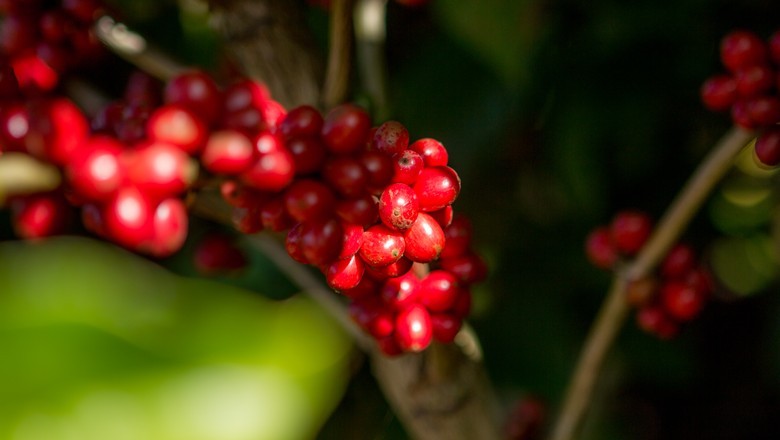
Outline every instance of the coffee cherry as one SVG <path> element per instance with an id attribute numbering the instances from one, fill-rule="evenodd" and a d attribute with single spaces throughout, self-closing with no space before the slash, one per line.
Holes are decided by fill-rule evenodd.
<path id="1" fill-rule="evenodd" d="M 359 250 L 362 244 L 364 228 L 360 225 L 351 223 L 341 220 L 341 225 L 343 232 L 343 240 L 340 253 L 336 259 L 346 259 L 356 254 Z"/>
<path id="2" fill-rule="evenodd" d="M 672 248 L 663 259 L 660 266 L 661 275 L 667 279 L 680 279 L 693 269 L 697 263 L 696 258 L 696 253 L 690 245 L 679 243 Z"/>
<path id="3" fill-rule="evenodd" d="M 356 151 L 365 145 L 366 139 L 371 123 L 370 118 L 365 110 L 353 104 L 343 104 L 332 109 L 325 117 L 322 128 L 321 135 L 326 147 L 331 153 L 338 154 L 344 154 Z"/>
<path id="4" fill-rule="evenodd" d="M 209 171 L 216 174 L 238 174 L 249 168 L 252 164 L 254 160 L 254 148 L 251 142 L 245 135 L 238 131 L 232 130 L 221 130 L 213 133 L 209 136 L 201 155 L 200 160 L 204 167 Z"/>
<path id="5" fill-rule="evenodd" d="M 275 192 L 283 189 L 289 185 L 293 180 L 295 171 L 292 155 L 285 149 L 279 149 L 263 154 L 259 154 L 253 165 L 248 169 L 239 175 L 241 182 L 253 188 L 259 190 Z"/>
<path id="6" fill-rule="evenodd" d="M 146 125 L 146 133 L 150 139 L 174 145 L 190 154 L 195 154 L 201 151 L 208 137 L 206 124 L 197 116 L 196 112 L 182 105 L 169 104 L 156 109 L 150 116 Z"/>
<path id="7" fill-rule="evenodd" d="M 447 313 L 433 313 L 430 315 L 431 319 L 432 335 L 433 339 L 441 343 L 449 343 L 453 342 L 461 328 L 462 324 L 462 319 Z"/>
<path id="8" fill-rule="evenodd" d="M 401 276 L 409 272 L 413 266 L 413 262 L 407 258 L 403 257 L 388 265 L 379 267 L 366 266 L 366 274 L 378 281 L 384 281 L 390 278 L 393 278 Z"/>
<path id="9" fill-rule="evenodd" d="M 290 217 L 298 221 L 306 221 L 304 220 L 330 216 L 334 208 L 335 196 L 328 186 L 314 179 L 303 179 L 294 182 L 283 194 L 284 205 Z"/>
<path id="10" fill-rule="evenodd" d="M 381 339 L 392 335 L 395 329 L 395 323 L 394 314 L 384 306 L 378 298 L 374 296 L 360 297 L 348 305 L 348 313 L 355 323 L 377 339 Z"/>
<path id="11" fill-rule="evenodd" d="M 153 217 L 155 209 L 151 204 L 146 195 L 137 188 L 129 186 L 120 188 L 104 206 L 102 216 L 105 225 L 105 229 L 110 238 L 122 245 L 131 249 L 138 249 L 152 238 Z"/>
<path id="12" fill-rule="evenodd" d="M 80 196 L 95 201 L 102 201 L 107 199 L 118 189 L 124 178 L 125 170 L 120 161 L 122 153 L 122 144 L 112 138 L 104 136 L 97 136 L 89 139 L 82 153 L 74 156 L 66 165 L 65 169 L 68 180 L 71 185 Z"/>
<path id="13" fill-rule="evenodd" d="M 430 215 L 420 212 L 410 228 L 404 231 L 404 239 L 406 243 L 405 251 L 404 255 L 412 261 L 420 263 L 427 263 L 437 259 L 445 245 L 445 239 L 444 232 L 436 221 Z"/>
<path id="14" fill-rule="evenodd" d="M 398 313 L 395 322 L 395 338 L 402 350 L 414 352 L 420 352 L 429 346 L 432 340 L 432 331 L 431 318 L 429 312 L 422 305 L 414 305 Z"/>
<path id="15" fill-rule="evenodd" d="M 387 184 L 391 183 L 394 171 L 392 158 L 384 154 L 374 151 L 367 151 L 360 154 L 358 158 L 368 173 L 369 179 L 369 186 L 372 188 L 384 188 Z"/>
<path id="16" fill-rule="evenodd" d="M 443 208 L 438 210 L 428 212 L 429 215 L 436 220 L 443 229 L 449 227 L 452 223 L 455 215 L 454 210 L 451 205 L 448 205 Z"/>
<path id="17" fill-rule="evenodd" d="M 733 123 L 746 130 L 755 130 L 759 125 L 752 117 L 747 100 L 738 100 L 731 106 L 731 118 Z"/>
<path id="18" fill-rule="evenodd" d="M 409 149 L 418 153 L 423 159 L 426 167 L 434 167 L 447 166 L 448 162 L 448 152 L 441 142 L 430 138 L 424 138 L 416 141 L 409 146 Z"/>
<path id="19" fill-rule="evenodd" d="M 29 130 L 25 139 L 25 145 L 28 152 L 34 156 L 63 166 L 82 149 L 88 137 L 89 124 L 82 112 L 73 102 L 64 98 L 55 98 L 50 100 L 43 101 L 31 107 L 29 111 Z"/>
<path id="20" fill-rule="evenodd" d="M 729 75 L 716 75 L 706 80 L 703 84 L 700 90 L 701 99 L 707 109 L 714 111 L 723 111 L 728 110 L 735 101 L 737 97 L 737 87 L 735 79 Z"/>
<path id="21" fill-rule="evenodd" d="M 403 183 L 409 185 L 413 185 L 416 181 L 420 173 L 425 165 L 422 157 L 416 152 L 412 150 L 405 150 L 398 155 L 393 156 L 393 168 L 394 166 L 393 176 L 391 181 L 395 183 Z"/>
<path id="22" fill-rule="evenodd" d="M 358 160 L 350 156 L 345 156 L 336 156 L 326 161 L 322 170 L 322 175 L 325 181 L 340 195 L 347 198 L 359 196 L 366 192 L 366 186 L 369 180 L 368 173 Z"/>
<path id="23" fill-rule="evenodd" d="M 773 96 L 758 96 L 747 100 L 746 105 L 749 118 L 756 127 L 768 127 L 775 124 L 780 121 L 780 98 Z"/>
<path id="24" fill-rule="evenodd" d="M 320 135 L 324 122 L 323 118 L 317 109 L 311 106 L 303 105 L 291 110 L 284 118 L 279 126 L 279 131 L 287 137 L 315 137 Z"/>
<path id="25" fill-rule="evenodd" d="M 352 300 L 356 300 L 370 297 L 374 297 L 379 287 L 379 282 L 368 276 L 363 276 L 360 281 L 355 287 L 348 289 L 343 289 L 339 291 L 342 295 Z"/>
<path id="26" fill-rule="evenodd" d="M 168 198 L 159 203 L 155 210 L 152 221 L 152 234 L 150 247 L 147 251 L 152 255 L 159 258 L 170 256 L 180 250 L 186 240 L 189 220 L 186 206 L 182 200 L 178 198 Z"/>
<path id="27" fill-rule="evenodd" d="M 473 228 L 469 219 L 463 215 L 459 215 L 454 217 L 450 225 L 444 229 L 445 240 L 445 244 L 440 256 L 442 258 L 451 258 L 465 254 L 471 244 L 473 233 Z"/>
<path id="28" fill-rule="evenodd" d="M 411 228 L 418 216 L 419 212 L 419 203 L 416 194 L 412 188 L 405 184 L 401 183 L 396 183 L 388 186 L 382 193 L 379 199 L 379 216 L 383 224 L 392 229 L 403 231 Z"/>
<path id="29" fill-rule="evenodd" d="M 66 201 L 61 194 L 53 193 L 48 193 L 24 196 L 16 199 L 11 203 L 12 223 L 15 234 L 20 238 L 32 240 L 60 234 L 65 232 L 70 221 L 71 211 Z"/>
<path id="30" fill-rule="evenodd" d="M 419 291 L 420 303 L 433 312 L 446 312 L 454 306 L 459 293 L 459 288 L 457 278 L 451 273 L 444 270 L 433 270 L 420 283 Z"/>
<path id="31" fill-rule="evenodd" d="M 687 321 L 698 315 L 704 304 L 705 297 L 703 293 L 691 286 L 682 282 L 668 281 L 661 288 L 661 299 L 664 308 L 669 315 L 680 321 Z"/>
<path id="32" fill-rule="evenodd" d="M 300 241 L 301 250 L 307 261 L 311 264 L 316 266 L 320 266 L 332 263 L 338 256 L 341 251 L 343 239 L 343 232 L 340 221 L 334 218 L 317 218 L 303 222 Z"/>
<path id="33" fill-rule="evenodd" d="M 238 207 L 233 209 L 231 217 L 231 222 L 237 231 L 246 234 L 253 234 L 259 232 L 263 229 L 263 224 L 260 217 L 260 208 L 255 206 L 249 206 L 245 207 Z"/>
<path id="34" fill-rule="evenodd" d="M 367 227 L 373 225 L 378 219 L 378 202 L 375 197 L 368 195 L 364 195 L 356 198 L 341 200 L 337 201 L 335 207 L 336 214 L 342 219 L 350 223 L 358 224 Z"/>
<path id="35" fill-rule="evenodd" d="M 269 199 L 261 204 L 258 209 L 259 221 L 263 228 L 277 232 L 283 231 L 293 226 L 295 221 L 288 213 L 283 198 L 278 196 Z"/>
<path id="36" fill-rule="evenodd" d="M 768 41 L 769 51 L 771 61 L 775 63 L 776 65 L 780 65 L 780 30 L 777 30 L 770 36 Z"/>
<path id="37" fill-rule="evenodd" d="M 471 285 L 485 280 L 487 276 L 487 266 L 485 262 L 480 256 L 472 252 L 457 256 L 440 260 L 440 267 L 445 270 L 450 272 L 457 277 L 461 285 Z"/>
<path id="38" fill-rule="evenodd" d="M 295 174 L 300 176 L 312 174 L 319 171 L 325 161 L 327 153 L 324 146 L 319 138 L 301 137 L 296 137 L 288 139 L 286 145 L 292 156 L 294 162 Z"/>
<path id="39" fill-rule="evenodd" d="M 721 41 L 720 50 L 721 61 L 725 67 L 732 71 L 736 71 L 744 67 L 765 63 L 767 60 L 767 48 L 763 41 L 755 33 L 744 30 L 735 30 L 726 35 Z"/>
<path id="40" fill-rule="evenodd" d="M 775 73 L 773 69 L 765 65 L 750 65 L 739 69 L 734 73 L 737 95 L 743 98 L 755 97 L 770 90 L 774 86 L 775 80 Z"/>
<path id="41" fill-rule="evenodd" d="M 404 351 L 394 337 L 392 335 L 390 336 L 377 339 L 377 343 L 379 348 L 383 354 L 389 357 L 395 357 L 400 355 L 404 353 Z M 330 1 L 328 0 L 322 0 L 325 1 Z"/>
<path id="42" fill-rule="evenodd" d="M 310 263 L 304 254 L 301 245 L 301 240 L 304 224 L 303 222 L 299 222 L 289 229 L 286 235 L 285 242 L 285 248 L 288 254 L 296 261 L 302 264 L 308 264 Z"/>
<path id="43" fill-rule="evenodd" d="M 667 340 L 676 336 L 679 331 L 679 325 L 673 320 L 672 320 L 661 306 L 657 304 L 649 304 L 640 308 L 636 315 L 637 324 L 639 328 L 646 332 L 654 335 L 663 340 Z"/>
<path id="44" fill-rule="evenodd" d="M 419 291 L 420 281 L 413 272 L 409 272 L 398 277 L 390 278 L 384 282 L 379 293 L 383 301 L 390 307 L 398 311 L 404 310 L 419 301 Z"/>
<path id="45" fill-rule="evenodd" d="M 760 165 L 767 167 L 775 167 L 780 165 L 780 129 L 774 128 L 766 131 L 759 136 L 755 144 L 754 155 Z"/>
<path id="46" fill-rule="evenodd" d="M 405 243 L 403 235 L 399 232 L 388 228 L 380 223 L 365 230 L 363 234 L 362 244 L 359 251 L 360 257 L 369 265 L 373 267 L 380 267 L 389 265 L 397 261 L 404 255 L 405 247 Z"/>
<path id="47" fill-rule="evenodd" d="M 372 141 L 372 146 L 374 150 L 386 155 L 391 156 L 401 153 L 408 148 L 409 136 L 407 129 L 400 123 L 396 121 L 388 121 L 381 124 L 375 132 Z"/>
<path id="48" fill-rule="evenodd" d="M 459 177 L 453 169 L 449 167 L 428 167 L 423 169 L 413 187 L 418 197 L 421 211 L 433 211 L 441 209 L 453 203 L 459 194 L 461 186 L 461 182 Z"/>
<path id="49" fill-rule="evenodd" d="M 590 263 L 598 268 L 608 270 L 613 268 L 619 257 L 618 252 L 612 239 L 612 235 L 608 227 L 598 227 L 589 233 L 586 239 L 585 246 L 585 253 Z"/>
<path id="50" fill-rule="evenodd" d="M 618 251 L 630 256 L 635 255 L 641 248 L 648 238 L 652 230 L 652 222 L 649 216 L 641 212 L 628 210 L 620 212 L 614 217 L 610 225 L 610 229 L 611 239 Z"/>
<path id="51" fill-rule="evenodd" d="M 327 285 L 336 290 L 347 290 L 356 287 L 360 282 L 363 276 L 364 270 L 364 262 L 356 255 L 343 259 L 337 260 L 330 264 L 325 271 Z"/>
<path id="52" fill-rule="evenodd" d="M 151 142 L 140 145 L 137 149 L 125 151 L 124 160 L 126 164 L 128 180 L 140 190 L 147 198 L 158 200 L 169 196 L 176 195 L 186 190 L 196 177 L 196 162 L 191 162 L 188 155 L 175 146 L 161 142 Z"/>
<path id="53" fill-rule="evenodd" d="M 169 81 L 164 88 L 164 100 L 166 104 L 179 104 L 197 115 L 207 125 L 211 125 L 216 122 L 222 107 L 222 98 L 220 90 L 212 78 L 204 72 L 199 70 L 193 70 L 178 75 Z"/>
<path id="54" fill-rule="evenodd" d="M 458 292 L 457 296 L 453 305 L 447 312 L 452 314 L 462 320 L 466 318 L 469 314 L 471 310 L 472 300 L 472 296 L 470 292 L 467 287 L 461 287 Z"/>

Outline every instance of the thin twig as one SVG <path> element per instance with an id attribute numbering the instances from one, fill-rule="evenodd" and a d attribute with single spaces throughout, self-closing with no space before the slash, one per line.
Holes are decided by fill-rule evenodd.
<path id="1" fill-rule="evenodd" d="M 354 0 L 332 0 L 330 11 L 329 40 L 329 51 L 325 78 L 322 95 L 323 105 L 328 109 L 344 102 L 348 96 L 352 61 L 353 39 L 353 25 L 352 12 L 354 8 Z"/>
<path id="2" fill-rule="evenodd" d="M 615 276 L 611 288 L 587 337 L 574 372 L 556 423 L 552 431 L 551 440 L 569 440 L 574 438 L 583 420 L 605 357 L 628 315 L 629 306 L 625 298 L 625 292 L 628 281 L 643 278 L 655 267 L 678 238 L 716 185 L 731 167 L 736 156 L 755 134 L 738 128 L 734 128 L 725 134 L 703 161 L 661 218 L 653 233 L 635 260 Z"/>
<path id="3" fill-rule="evenodd" d="M 2 206 L 7 198 L 11 196 L 50 191 L 58 187 L 62 178 L 60 171 L 54 165 L 38 160 L 27 154 L 14 152 L 7 152 L 0 155 L 0 206 Z"/>

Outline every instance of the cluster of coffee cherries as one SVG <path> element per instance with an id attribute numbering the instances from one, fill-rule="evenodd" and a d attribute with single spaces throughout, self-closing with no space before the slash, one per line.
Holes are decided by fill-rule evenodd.
<path id="1" fill-rule="evenodd" d="M 22 89 L 50 91 L 56 87 L 62 74 L 81 67 L 91 65 L 105 56 L 105 51 L 93 30 L 93 24 L 105 8 L 101 0 L 0 0 L 0 13 L 2 17 L 0 24 L 0 50 L 13 66 Z"/>
<path id="2" fill-rule="evenodd" d="M 780 165 L 780 119 L 780 31 L 776 31 L 765 41 L 754 32 L 746 30 L 734 30 L 722 38 L 720 46 L 720 61 L 728 72 L 715 75 L 707 79 L 701 87 L 701 98 L 706 108 L 715 111 L 730 111 L 732 120 L 737 125 L 745 129 L 762 131 L 755 145 L 755 157 L 760 165 L 774 167 Z"/>
<path id="3" fill-rule="evenodd" d="M 695 249 L 687 243 L 676 243 L 666 255 L 655 272 L 642 279 L 630 281 L 627 290 L 627 301 L 637 309 L 636 316 L 637 324 L 641 329 L 662 339 L 671 338 L 678 333 L 680 325 L 693 319 L 698 315 L 712 294 L 713 286 L 710 274 L 700 261 Z M 642 249 L 652 230 L 653 224 L 651 218 L 645 213 L 634 210 L 626 210 L 617 213 L 608 225 L 600 226 L 591 231 L 586 240 L 585 248 L 588 259 L 596 267 L 607 270 L 615 270 L 622 262 L 635 256 Z"/>
<path id="4" fill-rule="evenodd" d="M 401 5 L 409 7 L 419 7 L 424 5 L 430 2 L 430 0 L 395 0 L 395 2 Z M 307 3 L 312 6 L 318 7 L 324 9 L 329 9 L 331 5 L 331 0 L 307 0 Z"/>
<path id="5" fill-rule="evenodd" d="M 452 342 L 470 308 L 469 286 L 485 277 L 485 263 L 471 248 L 471 224 L 463 217 L 454 215 L 452 205 L 459 193 L 461 184 L 458 174 L 448 166 L 448 152 L 440 142 L 428 137 L 410 143 L 408 130 L 400 123 L 392 120 L 373 127 L 367 111 L 353 104 L 342 104 L 323 115 L 313 107 L 304 105 L 291 110 L 280 119 L 276 128 L 264 131 L 246 144 L 260 152 L 257 165 L 235 172 L 210 170 L 222 178 L 221 192 L 226 201 L 234 207 L 233 218 L 235 227 L 246 234 L 266 230 L 285 233 L 285 247 L 293 260 L 318 268 L 324 275 L 328 285 L 352 300 L 350 310 L 356 322 L 377 340 L 384 353 L 391 354 L 423 350 L 434 340 Z"/>

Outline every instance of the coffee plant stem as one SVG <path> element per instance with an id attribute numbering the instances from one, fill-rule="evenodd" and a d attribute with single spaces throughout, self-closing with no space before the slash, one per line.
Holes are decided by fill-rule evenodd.
<path id="1" fill-rule="evenodd" d="M 353 29 L 353 18 L 354 0 L 334 0 L 331 5 L 329 29 L 329 50 L 322 96 L 324 108 L 331 108 L 346 101 L 349 92 L 350 74 L 352 67 Z"/>

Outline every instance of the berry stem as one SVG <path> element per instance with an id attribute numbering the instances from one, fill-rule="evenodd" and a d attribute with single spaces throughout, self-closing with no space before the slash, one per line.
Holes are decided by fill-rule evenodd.
<path id="1" fill-rule="evenodd" d="M 61 181 L 61 173 L 54 165 L 40 161 L 27 154 L 10 152 L 0 155 L 0 207 L 4 204 L 5 200 L 10 196 L 36 193 L 52 190 L 58 187 Z"/>
<path id="2" fill-rule="evenodd" d="M 96 34 L 103 44 L 112 51 L 140 69 L 162 80 L 166 81 L 184 71 L 185 67 L 177 63 L 170 57 L 150 47 L 146 39 L 130 29 L 122 23 L 115 21 L 111 16 L 103 16 L 97 20 L 94 27 Z"/>
<path id="3" fill-rule="evenodd" d="M 331 108 L 342 103 L 347 99 L 349 91 L 350 75 L 352 63 L 353 33 L 353 12 L 355 0 L 335 0 L 331 3 L 329 29 L 329 50 L 322 97 L 325 108 Z"/>
<path id="4" fill-rule="evenodd" d="M 659 221 L 654 231 L 633 262 L 616 274 L 606 298 L 587 337 L 571 379 L 557 420 L 551 432 L 550 440 L 566 440 L 574 438 L 581 424 L 592 397 L 595 384 L 606 356 L 628 315 L 629 307 L 626 297 L 626 287 L 629 281 L 642 278 L 654 268 L 677 240 L 713 189 L 725 174 L 729 171 L 736 156 L 753 137 L 755 133 L 734 127 L 719 140 L 688 181 Z"/>

